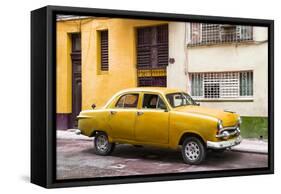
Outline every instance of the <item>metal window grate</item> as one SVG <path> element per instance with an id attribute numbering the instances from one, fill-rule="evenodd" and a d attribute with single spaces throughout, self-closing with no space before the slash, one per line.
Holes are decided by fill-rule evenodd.
<path id="1" fill-rule="evenodd" d="M 240 72 L 239 75 L 240 89 L 239 87 L 240 91 L 239 89 L 240 96 L 252 96 L 253 94 L 253 72 Z"/>
<path id="2" fill-rule="evenodd" d="M 196 23 L 191 23 L 190 32 L 190 42 L 187 44 L 191 46 L 202 45 L 216 44 L 229 43 L 233 43 L 249 41 L 253 40 L 253 27 L 251 26 L 232 25 L 226 24 L 216 24 Z"/>
<path id="3" fill-rule="evenodd" d="M 160 87 L 166 87 L 166 76 L 159 76 L 157 77 L 139 77 L 138 80 L 138 86 L 141 87 L 151 86 Z"/>
<path id="4" fill-rule="evenodd" d="M 102 31 L 100 31 L 100 41 L 101 57 L 101 71 L 108 71 L 109 67 L 108 62 L 108 31 L 106 30 Z"/>
<path id="5" fill-rule="evenodd" d="M 247 71 L 245 72 L 222 72 L 200 73 L 190 73 L 191 85 L 191 94 L 193 97 L 211 99 L 227 98 L 246 97 L 253 97 L 253 71 Z"/>
<path id="6" fill-rule="evenodd" d="M 220 40 L 220 26 L 217 24 L 202 24 L 202 43 L 206 43 L 219 42 Z"/>

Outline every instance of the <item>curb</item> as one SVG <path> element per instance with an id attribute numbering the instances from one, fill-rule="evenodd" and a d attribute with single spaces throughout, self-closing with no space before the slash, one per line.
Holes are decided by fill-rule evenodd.
<path id="1" fill-rule="evenodd" d="M 261 154 L 266 155 L 269 153 L 267 151 L 253 150 L 239 149 L 233 148 L 229 151 L 238 152 L 246 153 Z"/>
<path id="2" fill-rule="evenodd" d="M 261 154 L 268 154 L 268 142 L 256 139 L 243 139 L 241 143 L 241 144 L 238 145 L 233 147 L 231 150 L 233 151 L 240 152 L 250 153 Z"/>
<path id="3" fill-rule="evenodd" d="M 57 132 L 57 139 L 61 139 L 76 140 L 91 141 L 94 139 L 92 137 L 88 137 L 83 135 L 78 135 L 74 133 L 75 129 L 68 129 L 70 130 L 58 131 Z"/>

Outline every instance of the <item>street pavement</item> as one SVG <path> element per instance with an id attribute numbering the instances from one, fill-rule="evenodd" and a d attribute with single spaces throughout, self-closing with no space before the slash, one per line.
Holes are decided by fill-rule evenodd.
<path id="1" fill-rule="evenodd" d="M 72 132 L 64 131 L 57 132 L 57 179 L 89 178 L 100 177 L 122 176 L 169 173 L 173 173 L 199 171 L 207 171 L 233 169 L 254 168 L 267 167 L 268 163 L 268 155 L 263 152 L 254 152 L 244 151 L 246 146 L 243 147 L 234 151 L 226 151 L 223 153 L 216 153 L 209 151 L 207 154 L 206 160 L 200 165 L 190 165 L 183 163 L 180 151 L 147 147 L 135 147 L 131 145 L 117 145 L 115 149 L 110 156 L 101 156 L 95 155 L 93 148 L 93 138 L 89 138 L 81 135 L 76 135 Z M 262 146 L 257 144 L 255 147 Z"/>

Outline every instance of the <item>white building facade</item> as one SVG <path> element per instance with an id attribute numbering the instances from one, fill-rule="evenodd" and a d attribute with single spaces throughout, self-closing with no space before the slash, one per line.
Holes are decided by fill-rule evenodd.
<path id="1" fill-rule="evenodd" d="M 245 26 L 218 24 L 173 22 L 169 24 L 169 53 L 170 63 L 167 69 L 167 87 L 172 87 L 181 88 L 186 91 L 203 105 L 205 106 L 234 111 L 244 116 L 255 116 L 266 117 L 268 113 L 268 29 L 265 27 Z"/>

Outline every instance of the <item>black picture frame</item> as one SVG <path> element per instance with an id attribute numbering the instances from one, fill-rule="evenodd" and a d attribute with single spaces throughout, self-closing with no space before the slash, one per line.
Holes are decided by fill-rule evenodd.
<path id="1" fill-rule="evenodd" d="M 222 177 L 252 175 L 266 174 L 270 174 L 274 173 L 274 20 L 268 20 L 227 17 L 222 17 L 180 14 L 159 13 L 102 9 L 54 6 L 47 6 L 31 12 L 31 182 L 38 185 L 48 188 L 113 184 L 158 181 L 176 180 L 202 178 Z M 56 120 L 55 116 L 56 110 L 56 31 L 56 14 L 99 16 L 158 20 L 181 21 L 185 21 L 235 24 L 263 26 L 268 27 L 268 94 L 269 98 L 268 103 L 268 130 L 268 137 L 269 141 L 268 148 L 268 168 L 260 168 L 216 171 L 153 175 L 143 175 L 137 176 L 93 178 L 65 180 L 56 180 Z"/>

